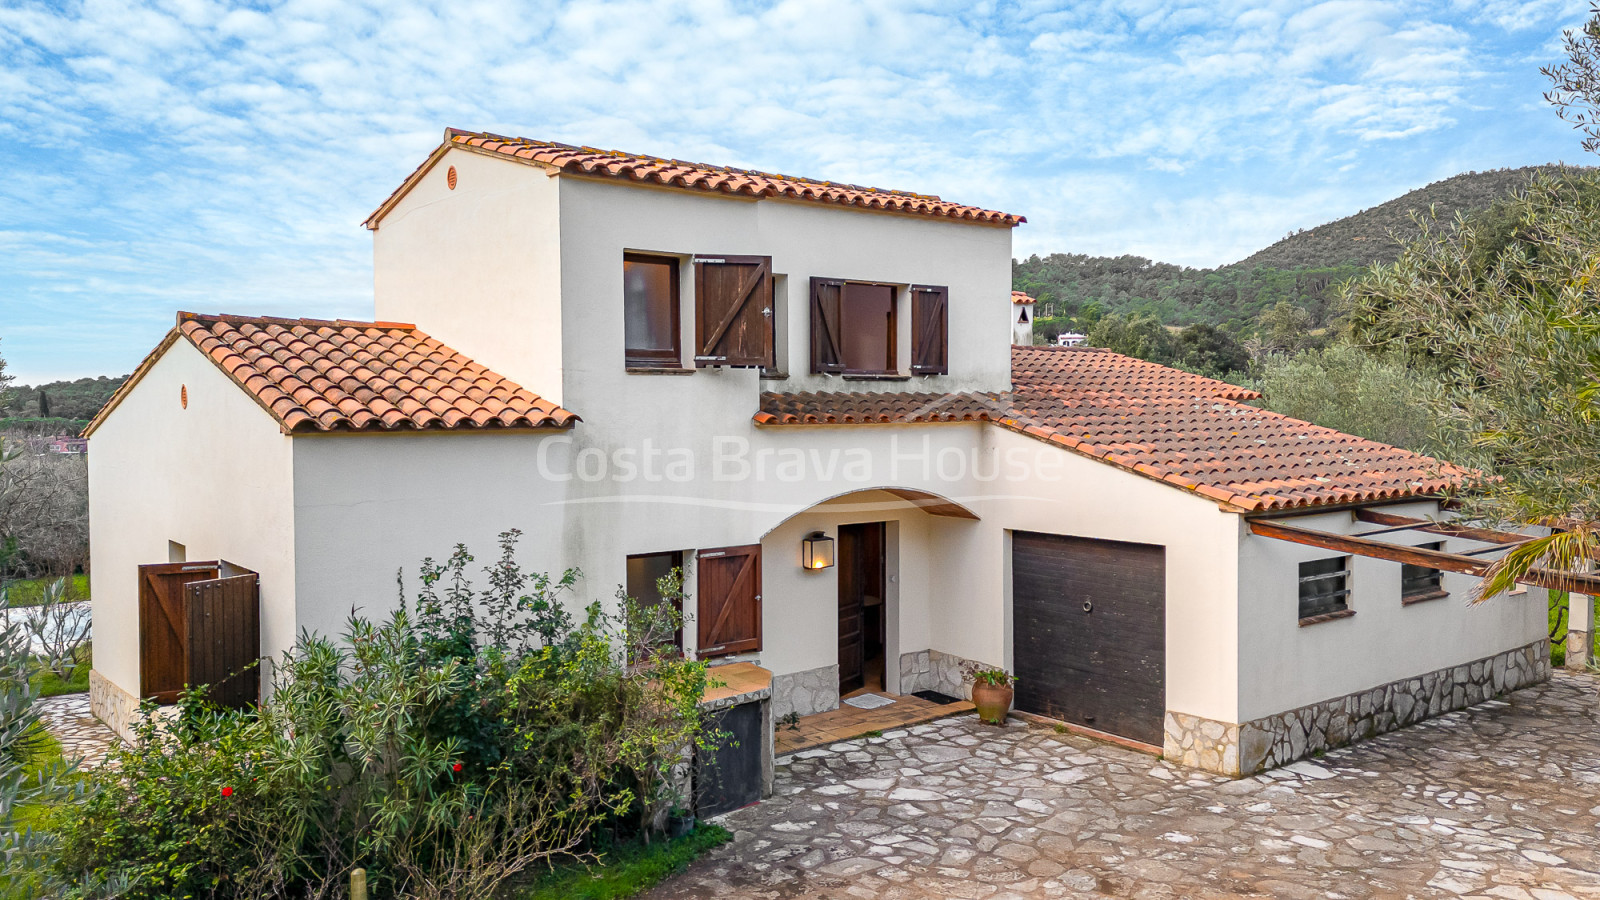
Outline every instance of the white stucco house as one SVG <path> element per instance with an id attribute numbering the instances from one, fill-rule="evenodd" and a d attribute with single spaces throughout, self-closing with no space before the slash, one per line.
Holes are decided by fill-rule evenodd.
<path id="1" fill-rule="evenodd" d="M 1011 236 L 1022 217 L 910 194 L 455 130 L 369 218 L 375 250 L 375 321 L 355 322 L 186 314 L 90 426 L 96 714 L 123 728 L 140 697 L 164 698 L 184 682 L 182 583 L 248 577 L 259 586 L 258 634 L 219 636 L 269 659 L 289 648 L 301 628 L 335 634 L 352 606 L 379 615 L 395 604 L 395 575 L 461 542 L 487 555 L 500 532 L 517 527 L 528 568 L 584 572 L 575 603 L 649 591 L 654 574 L 679 565 L 691 572 L 684 649 L 717 662 L 751 661 L 772 672 L 772 713 L 828 711 L 854 688 L 963 694 L 957 666 L 971 659 L 1018 673 L 1017 708 L 1146 745 L 1213 772 L 1247 773 L 1494 696 L 1548 676 L 1544 603 L 1515 595 L 1470 608 L 1464 601 L 1488 551 L 1517 536 L 1444 527 L 1439 496 L 1461 473 L 1428 458 L 1260 410 L 1244 389 L 1096 349 L 1013 346 L 1032 305 L 1011 302 Z"/>

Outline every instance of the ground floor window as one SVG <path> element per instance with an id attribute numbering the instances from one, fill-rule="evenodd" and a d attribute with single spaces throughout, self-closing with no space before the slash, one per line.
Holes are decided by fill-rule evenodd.
<path id="1" fill-rule="evenodd" d="M 665 598 L 659 589 L 660 581 L 676 570 L 681 571 L 683 563 L 683 553 L 678 551 L 649 554 L 631 555 L 627 558 L 627 572 L 626 589 L 628 596 L 645 605 L 657 605 L 670 602 L 681 616 L 682 611 L 680 598 Z M 671 640 L 673 645 L 682 650 L 682 631 L 681 626 Z"/>
<path id="2" fill-rule="evenodd" d="M 1349 556 L 1342 556 L 1299 563 L 1299 616 L 1301 620 L 1320 620 L 1324 617 L 1348 613 L 1349 585 Z"/>
<path id="3" fill-rule="evenodd" d="M 1447 596 L 1442 587 L 1442 570 L 1402 563 L 1401 579 L 1402 583 L 1402 602 L 1407 604 Z M 1417 549 L 1440 551 L 1443 546 L 1442 541 L 1428 544 L 1417 545 Z"/>

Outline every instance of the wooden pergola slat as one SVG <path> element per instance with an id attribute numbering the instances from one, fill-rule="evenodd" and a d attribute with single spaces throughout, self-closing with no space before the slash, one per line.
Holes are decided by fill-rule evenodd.
<path id="1" fill-rule="evenodd" d="M 1394 530 L 1412 529 L 1445 536 L 1498 544 L 1515 544 L 1527 541 L 1531 536 L 1517 533 L 1438 522 L 1362 508 L 1354 511 L 1355 517 L 1360 521 L 1379 525 L 1394 526 Z"/>
<path id="2" fill-rule="evenodd" d="M 1256 519 L 1249 522 L 1251 532 L 1261 536 L 1356 555 L 1481 577 L 1488 568 L 1490 563 L 1466 555 L 1414 547 L 1398 546 L 1360 537 L 1330 533 L 1274 521 Z M 1519 582 L 1547 588 L 1591 595 L 1600 594 L 1600 575 L 1569 573 L 1535 567 Z M 1492 532 L 1522 541 L 1528 536 L 1501 532 Z M 1452 532 L 1450 536 L 1484 540 L 1457 532 Z M 1452 527 L 1431 523 L 1425 523 L 1443 528 Z M 1465 529 L 1480 532 L 1489 532 L 1484 529 Z M 1502 544 L 1510 541 L 1493 541 Z"/>

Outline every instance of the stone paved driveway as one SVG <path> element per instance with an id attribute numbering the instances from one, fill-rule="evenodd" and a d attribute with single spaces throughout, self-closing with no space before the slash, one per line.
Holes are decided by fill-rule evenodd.
<path id="1" fill-rule="evenodd" d="M 1600 897 L 1600 714 L 1596 679 L 1558 674 L 1552 683 L 1255 778 L 1234 781 L 1188 772 L 1136 753 L 1038 727 L 987 728 L 968 716 L 798 754 L 779 762 L 775 799 L 724 818 L 736 839 L 648 895 L 652 898 L 885 898 L 1280 897 L 1377 898 L 1476 896 L 1521 900 Z"/>

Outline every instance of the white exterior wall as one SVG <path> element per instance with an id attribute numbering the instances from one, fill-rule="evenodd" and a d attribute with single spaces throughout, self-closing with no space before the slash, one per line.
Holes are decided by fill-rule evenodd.
<path id="1" fill-rule="evenodd" d="M 521 556 L 527 570 L 556 572 L 575 565 L 586 575 L 572 598 L 575 609 L 593 600 L 610 603 L 630 554 L 763 544 L 763 665 L 781 676 L 837 662 L 837 568 L 813 573 L 800 568 L 800 540 L 814 529 L 836 536 L 840 523 L 890 521 L 892 574 L 887 674 L 896 679 L 899 654 L 929 649 L 998 664 L 1011 664 L 1008 532 L 1015 529 L 1166 546 L 1168 706 L 1227 721 L 1237 712 L 1235 517 L 1202 499 L 1038 441 L 987 425 L 748 428 L 750 479 L 717 480 L 706 436 L 695 442 L 696 477 L 689 482 L 551 480 L 540 475 L 543 446 L 546 472 L 569 473 L 579 452 L 593 460 L 639 444 L 641 438 L 608 446 L 590 440 L 587 422 L 570 433 L 533 434 L 306 437 L 295 439 L 297 595 L 302 626 L 337 634 L 352 604 L 379 615 L 395 604 L 395 571 L 404 571 L 410 596 L 423 557 L 444 558 L 456 542 L 466 542 L 482 566 L 492 560 L 499 531 L 522 529 Z M 874 488 L 920 489 L 957 501 L 980 516 L 979 520 L 932 516 Z M 798 456 L 808 477 L 790 480 L 782 468 Z M 831 479 L 818 474 L 830 457 L 839 461 Z M 977 453 L 986 479 L 975 478 L 970 461 Z M 660 376 L 642 383 L 671 385 L 683 379 Z M 869 462 L 850 469 L 851 451 Z"/>
<path id="2" fill-rule="evenodd" d="M 628 394 L 643 377 L 624 373 L 622 258 L 626 251 L 680 256 L 684 361 L 692 366 L 694 274 L 689 259 L 694 255 L 770 255 L 779 288 L 779 361 L 790 377 L 766 388 L 784 391 L 992 391 L 1010 388 L 1009 327 L 1001 320 L 1010 304 L 1011 228 L 781 199 L 757 200 L 564 176 L 560 182 L 560 218 L 568 406 L 604 425 L 616 418 L 602 415 L 618 403 L 636 423 L 638 411 Z M 809 373 L 810 306 L 809 281 L 812 276 L 877 282 L 949 286 L 949 376 L 918 376 L 902 382 L 863 381 Z M 907 290 L 901 290 L 898 320 L 901 371 L 909 371 L 911 320 Z M 672 387 L 680 399 L 728 390 L 703 371 Z M 753 406 L 741 410 L 741 419 L 754 412 Z"/>
<path id="3" fill-rule="evenodd" d="M 968 456 L 982 425 L 749 430 L 749 478 L 717 480 L 707 438 L 695 442 L 695 477 L 687 481 L 633 479 L 587 481 L 572 474 L 604 455 L 613 474 L 618 450 L 638 449 L 639 441 L 607 448 L 586 440 L 582 423 L 573 432 L 299 437 L 294 441 L 296 600 L 300 625 L 325 634 L 339 634 L 352 606 L 369 616 L 383 616 L 396 605 L 395 573 L 404 573 L 408 598 L 415 595 L 417 567 L 425 556 L 441 561 L 459 541 L 476 554 L 475 575 L 497 555 L 497 534 L 515 527 L 523 532 L 518 555 L 527 572 L 580 568 L 584 576 L 570 600 L 575 612 L 596 599 L 609 607 L 626 577 L 627 555 L 682 550 L 692 567 L 694 550 L 759 543 L 763 544 L 764 645 L 760 662 L 780 675 L 836 662 L 836 572 L 811 573 L 800 570 L 800 537 L 852 521 L 898 522 L 903 652 L 930 648 L 934 597 L 947 589 L 973 593 L 990 584 L 994 620 L 981 647 L 986 659 L 1001 660 L 999 593 L 1003 562 L 997 554 L 961 560 L 942 559 L 949 546 L 939 535 L 992 529 L 998 542 L 998 525 L 931 516 L 873 488 L 894 486 L 974 497 L 970 481 L 943 482 L 918 462 L 897 467 L 891 455 L 914 456 L 946 450 Z M 787 477 L 797 454 L 810 466 L 837 459 L 835 478 Z M 1030 441 L 1029 454 L 1059 455 L 1060 451 Z M 850 506 L 818 505 L 842 493 Z M 845 469 L 845 453 L 869 462 Z M 964 605 L 951 600 L 943 605 L 971 617 Z M 685 629 L 686 646 L 694 647 L 693 625 Z"/>
<path id="4" fill-rule="evenodd" d="M 263 648 L 288 646 L 297 627 L 293 609 L 295 559 L 293 541 L 291 439 L 281 433 L 276 421 L 187 340 L 179 338 L 93 433 L 89 465 L 95 670 L 131 695 L 139 692 L 139 648 L 138 565 L 168 562 L 168 541 L 184 544 L 188 561 L 223 559 L 261 574 Z M 187 386 L 188 407 L 180 405 L 180 392 Z"/>
<path id="5" fill-rule="evenodd" d="M 378 320 L 412 323 L 447 345 L 551 401 L 562 403 L 561 282 L 559 231 L 556 224 L 558 184 L 544 169 L 453 148 L 387 213 L 374 234 L 375 315 Z M 452 165 L 458 170 L 457 188 L 450 191 L 445 176 Z"/>
<path id="6" fill-rule="evenodd" d="M 1240 683 L 1239 648 L 1236 627 L 1238 585 L 1236 564 L 1238 515 L 1222 511 L 1213 501 L 1010 431 L 990 427 L 985 433 L 984 442 L 1002 448 L 1044 446 L 1061 457 L 1060 477 L 1013 484 L 1006 500 L 996 502 L 995 523 L 1007 531 L 1027 531 L 1158 545 L 1165 547 L 1166 619 L 1166 707 L 1222 721 L 1236 721 Z M 996 639 L 984 622 L 961 610 L 971 596 L 950 592 L 943 601 L 953 605 L 936 616 L 935 646 L 960 654 Z M 980 544 L 950 550 L 945 557 L 950 565 L 960 567 L 970 556 L 1004 559 L 1008 571 L 1010 548 L 986 534 Z M 1007 584 L 1004 636 L 1007 642 L 1004 664 L 1011 666 L 1009 592 Z"/>
<path id="7" fill-rule="evenodd" d="M 1476 578 L 1445 572 L 1441 584 L 1450 597 L 1402 606 L 1399 563 L 1356 556 L 1351 558 L 1351 617 L 1301 627 L 1298 623 L 1298 563 L 1341 555 L 1336 552 L 1250 534 L 1243 520 L 1239 521 L 1239 597 L 1240 717 L 1223 721 L 1244 722 L 1525 646 L 1545 637 L 1547 611 L 1543 589 L 1493 599 L 1476 607 L 1468 604 Z M 1344 511 L 1296 517 L 1286 523 L 1338 534 L 1357 534 L 1379 529 Z M 1479 548 L 1485 544 L 1418 532 L 1395 532 L 1376 539 L 1395 544 L 1418 545 L 1440 541 L 1448 553 Z M 1438 517 L 1438 504 L 1427 502 L 1386 507 L 1383 511 L 1418 518 Z"/>

